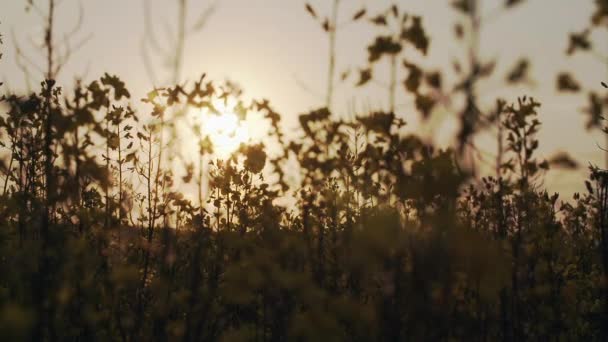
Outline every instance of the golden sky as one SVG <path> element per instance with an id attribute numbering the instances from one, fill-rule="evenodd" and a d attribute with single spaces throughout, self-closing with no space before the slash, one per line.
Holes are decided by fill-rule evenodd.
<path id="1" fill-rule="evenodd" d="M 321 29 L 304 10 L 304 3 L 299 0 L 218 0 L 216 10 L 203 30 L 187 39 L 182 79 L 197 79 L 203 71 L 216 80 L 231 79 L 242 86 L 248 96 L 269 99 L 283 116 L 287 128 L 296 127 L 298 115 L 323 104 L 327 65 L 327 40 Z M 586 105 L 585 97 L 576 95 L 556 95 L 555 76 L 560 70 L 571 70 L 585 88 L 599 88 L 600 81 L 608 80 L 608 66 L 589 56 L 564 57 L 569 32 L 584 28 L 592 10 L 593 0 L 528 0 L 525 4 L 508 13 L 496 17 L 485 25 L 481 38 L 481 50 L 484 57 L 498 59 L 497 75 L 502 77 L 520 56 L 528 56 L 532 63 L 531 75 L 535 82 L 534 87 L 505 88 L 499 77 L 486 83 L 481 91 L 484 101 L 491 104 L 498 95 L 514 101 L 517 95 L 529 94 L 542 102 L 541 154 L 547 156 L 562 149 L 569 152 L 584 166 L 590 162 L 601 164 L 604 157 L 595 144 L 605 141 L 600 134 L 590 134 L 584 131 L 584 118 L 579 110 Z M 86 44 L 74 54 L 59 77 L 60 83 L 71 85 L 76 76 L 91 80 L 107 72 L 119 75 L 138 99 L 152 86 L 142 61 L 141 44 L 144 33 L 144 0 L 82 0 L 84 19 L 80 37 L 90 37 Z M 372 14 L 395 2 L 409 13 L 421 15 L 431 40 L 429 55 L 422 63 L 427 66 L 449 71 L 452 58 L 463 56 L 463 48 L 453 38 L 453 25 L 459 17 L 446 0 L 344 0 L 341 13 L 346 19 L 363 6 Z M 23 75 L 16 65 L 11 31 L 33 57 L 38 53 L 27 42 L 28 38 L 40 39 L 42 28 L 40 18 L 32 11 L 25 13 L 25 0 L 0 0 L 0 30 L 5 36 L 4 57 L 0 64 L 0 76 L 10 89 L 24 89 Z M 338 35 L 338 71 L 363 67 L 366 61 L 366 48 L 373 37 L 371 26 L 365 23 L 346 26 Z M 334 103 L 337 114 L 346 114 L 348 108 L 382 107 L 386 105 L 383 89 L 373 85 L 363 88 L 354 88 L 352 79 L 338 87 Z M 151 17 L 158 36 L 165 37 L 177 15 L 176 2 L 167 0 L 150 0 Z M 585 168 L 572 174 L 553 172 L 548 175 L 547 184 L 552 191 L 560 191 L 569 196 L 573 191 L 583 191 L 582 179 L 586 174 Z M 58 32 L 67 32 L 77 22 L 78 0 L 63 0 L 58 10 Z M 397 101 L 400 106 L 397 114 L 409 122 L 412 130 L 422 129 L 416 123 L 418 115 L 410 106 L 411 100 L 405 96 Z M 212 3 L 208 0 L 191 0 L 187 19 L 193 24 L 201 12 Z M 600 51 L 608 54 L 608 31 L 602 36 L 594 37 Z M 330 2 L 325 0 L 310 0 L 320 13 L 329 13 Z M 440 111 L 436 115 L 437 127 L 442 127 L 454 114 Z M 490 13 L 504 2 L 497 0 L 484 0 L 484 12 Z M 447 134 L 436 134 L 439 141 L 447 142 L 451 139 Z M 34 85 L 40 81 L 41 75 L 34 75 Z M 445 132 L 434 127 L 432 133 Z"/>

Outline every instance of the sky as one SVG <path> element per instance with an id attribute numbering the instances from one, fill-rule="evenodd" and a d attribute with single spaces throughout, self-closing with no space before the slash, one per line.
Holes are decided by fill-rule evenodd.
<path id="1" fill-rule="evenodd" d="M 304 2 L 299 0 L 217 0 L 214 12 L 202 30 L 192 34 L 186 42 L 182 80 L 197 80 L 203 72 L 216 81 L 229 79 L 238 83 L 249 97 L 269 99 L 283 116 L 285 126 L 289 131 L 296 127 L 298 115 L 322 106 L 327 74 L 327 39 L 320 27 L 304 10 Z M 540 134 L 541 156 L 548 156 L 557 151 L 567 151 L 584 166 L 580 171 L 572 173 L 553 171 L 547 175 L 546 183 L 550 190 L 563 192 L 566 196 L 585 189 L 582 182 L 587 173 L 586 164 L 603 164 L 603 154 L 596 145 L 605 141 L 599 133 L 591 134 L 585 131 L 581 108 L 587 105 L 582 95 L 556 95 L 555 76 L 561 70 L 571 70 L 585 88 L 594 88 L 600 91 L 599 82 L 608 80 L 608 66 L 587 55 L 565 57 L 569 31 L 578 31 L 586 25 L 592 12 L 593 0 L 528 0 L 526 3 L 485 23 L 482 31 L 480 50 L 485 59 L 498 58 L 497 75 L 502 77 L 519 57 L 526 56 L 531 60 L 534 86 L 506 88 L 498 78 L 488 81 L 480 91 L 483 100 L 490 105 L 498 95 L 512 101 L 525 93 L 544 103 L 539 113 L 543 124 Z M 82 5 L 84 21 L 76 37 L 87 42 L 74 52 L 59 76 L 59 84 L 72 85 L 76 77 L 91 81 L 106 72 L 121 76 L 137 100 L 152 88 L 152 82 L 144 66 L 141 48 L 145 30 L 144 0 L 62 0 L 57 10 L 57 32 L 69 32 L 78 20 L 78 3 Z M 364 6 L 372 15 L 395 3 L 409 13 L 422 16 L 424 25 L 431 39 L 429 54 L 422 62 L 425 66 L 449 71 L 452 59 L 462 57 L 465 50 L 453 37 L 453 24 L 462 18 L 449 6 L 449 0 L 343 0 L 340 13 L 345 19 Z M 15 63 L 14 38 L 22 44 L 21 48 L 37 61 L 40 52 L 27 41 L 40 42 L 43 23 L 34 10 L 25 11 L 26 0 L 0 0 L 0 31 L 5 36 L 4 57 L 0 62 L 0 78 L 11 90 L 25 89 L 24 76 Z M 374 37 L 370 24 L 364 22 L 346 26 L 339 31 L 337 43 L 337 71 L 363 67 L 366 63 L 366 48 Z M 378 85 L 354 88 L 355 79 L 350 79 L 337 87 L 334 111 L 342 116 L 371 107 L 386 107 L 385 91 Z M 434 115 L 432 128 L 419 125 L 418 114 L 411 108 L 411 98 L 398 98 L 398 115 L 407 121 L 411 130 L 433 135 L 439 143 L 448 144 L 452 138 L 449 128 L 455 114 L 439 111 Z M 150 17 L 158 36 L 170 31 L 177 16 L 176 0 L 149 0 Z M 212 2 L 208 0 L 189 0 L 188 21 L 191 25 Z M 482 6 L 483 13 L 493 13 L 505 0 L 484 0 Z M 330 13 L 330 0 L 309 0 L 319 13 Z M 594 38 L 600 50 L 608 55 L 608 31 Z M 34 73 L 33 84 L 37 84 L 42 76 Z M 153 61 L 157 69 L 163 68 L 158 58 Z M 172 41 L 164 39 L 165 47 Z"/>

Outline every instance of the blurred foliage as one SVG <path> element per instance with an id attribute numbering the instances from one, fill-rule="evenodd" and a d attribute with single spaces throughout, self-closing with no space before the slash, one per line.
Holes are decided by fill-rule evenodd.
<path id="1" fill-rule="evenodd" d="M 499 100 L 491 119 L 503 131 L 504 154 L 493 176 L 475 178 L 458 146 L 442 150 L 404 129 L 406 123 L 392 110 L 377 110 L 344 119 L 324 107 L 300 115 L 298 136 L 287 140 L 277 113 L 268 100 L 243 101 L 240 90 L 231 83 L 217 84 L 202 77 L 196 82 L 154 89 L 142 100 L 148 111 L 133 110 L 129 88 L 117 76 L 106 74 L 97 80 L 62 90 L 53 80 L 42 81 L 39 93 L 6 95 L 0 119 L 2 152 L 0 202 L 0 335 L 5 340 L 128 341 L 319 341 L 587 340 L 606 341 L 608 320 L 608 174 L 592 166 L 586 192 L 564 202 L 543 188 L 543 178 L 550 167 L 574 169 L 578 162 L 561 152 L 546 160 L 539 156 L 540 103 L 526 95 L 510 103 Z M 243 144 L 224 160 L 215 158 L 213 142 L 196 128 L 199 164 L 187 163 L 179 170 L 162 158 L 168 115 L 176 109 L 190 108 L 222 116 L 215 104 L 232 98 L 240 120 L 255 112 L 270 126 L 265 142 Z M 361 71 L 361 85 L 372 79 L 372 65 L 384 57 L 394 58 L 408 45 L 425 55 L 430 42 L 419 19 L 393 6 L 368 21 L 382 29 L 397 20 L 397 31 L 376 38 L 368 49 L 370 68 Z M 493 62 L 483 63 L 471 56 L 471 67 L 454 91 L 465 94 L 468 109 L 459 113 L 462 129 L 457 141 L 463 144 L 484 127 L 478 127 L 474 83 L 492 72 Z M 417 107 L 430 116 L 434 102 L 421 98 L 430 88 L 441 89 L 441 72 L 428 72 L 409 59 L 402 61 L 406 72 L 405 91 L 416 96 Z M 529 63 L 521 59 L 505 79 L 508 84 L 523 82 Z M 568 74 L 559 75 L 558 89 L 577 92 L 579 84 Z M 476 16 L 472 1 L 452 1 L 452 5 L 462 14 Z M 603 124 L 601 101 L 596 94 L 594 113 L 593 125 Z M 177 185 L 178 181 L 199 188 L 198 201 Z M 607 13 L 603 2 L 599 1 L 594 23 Z M 585 49 L 584 38 L 578 37 L 573 49 Z M 523 1 L 504 1 L 504 8 L 511 9 Z M 351 21 L 363 20 L 368 14 L 362 9 Z M 319 18 L 314 7 L 305 6 L 312 17 Z"/>

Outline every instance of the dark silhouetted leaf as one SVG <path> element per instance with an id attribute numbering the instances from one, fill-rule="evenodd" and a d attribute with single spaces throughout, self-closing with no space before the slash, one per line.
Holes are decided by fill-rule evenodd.
<path id="1" fill-rule="evenodd" d="M 579 168 L 579 163 L 571 157 L 568 153 L 564 152 L 559 152 L 550 158 L 548 162 L 553 167 L 570 170 L 574 170 Z"/>
<path id="2" fill-rule="evenodd" d="M 583 32 L 570 34 L 569 45 L 566 52 L 569 56 L 580 50 L 583 51 L 587 51 L 591 49 L 591 43 L 589 40 L 589 36 L 590 30 L 584 30 Z"/>
<path id="3" fill-rule="evenodd" d="M 368 47 L 368 58 L 369 62 L 375 62 L 379 60 L 383 55 L 395 55 L 402 51 L 402 47 L 400 43 L 395 42 L 391 36 L 381 36 L 376 38 L 376 39 L 372 45 Z"/>
<path id="4" fill-rule="evenodd" d="M 379 15 L 371 19 L 371 22 L 377 25 L 382 26 L 386 26 L 387 24 L 386 17 L 383 15 Z"/>
<path id="5" fill-rule="evenodd" d="M 264 151 L 263 145 L 259 144 L 260 145 L 247 146 L 245 153 L 246 157 L 245 164 L 245 168 L 249 171 L 255 174 L 260 173 L 264 167 L 266 162 L 267 155 Z"/>
<path id="6" fill-rule="evenodd" d="M 525 1 L 523 0 L 506 0 L 505 6 L 508 8 L 514 7 L 514 6 L 522 4 Z"/>
<path id="7" fill-rule="evenodd" d="M 313 18 L 317 18 L 317 16 L 316 12 L 312 6 L 308 3 L 307 4 L 306 2 L 305 7 L 307 11 Z"/>
<path id="8" fill-rule="evenodd" d="M 568 92 L 576 92 L 580 91 L 581 88 L 579 83 L 573 78 L 571 74 L 564 72 L 563 72 L 558 75 L 557 80 L 557 88 L 559 91 Z"/>
<path id="9" fill-rule="evenodd" d="M 331 28 L 330 25 L 329 19 L 325 19 L 322 24 L 322 27 L 325 32 L 329 32 Z"/>
<path id="10" fill-rule="evenodd" d="M 526 80 L 528 76 L 529 65 L 529 61 L 526 59 L 520 59 L 517 63 L 513 69 L 508 73 L 507 78 L 507 82 L 513 84 L 521 82 Z"/>
<path id="11" fill-rule="evenodd" d="M 359 20 L 360 19 L 365 16 L 366 12 L 366 9 L 362 9 L 360 10 L 354 14 L 353 19 L 355 21 Z"/>
<path id="12" fill-rule="evenodd" d="M 472 11 L 471 2 L 470 0 L 453 0 L 451 4 L 453 8 L 454 8 L 466 14 L 470 13 Z"/>
<path id="13" fill-rule="evenodd" d="M 586 129 L 599 128 L 604 118 L 602 114 L 604 105 L 602 100 L 598 94 L 594 92 L 590 92 L 588 96 L 589 103 L 588 107 L 584 109 L 584 113 L 588 116 L 586 125 Z"/>
<path id="14" fill-rule="evenodd" d="M 423 74 L 422 70 L 417 66 L 404 60 L 403 64 L 405 68 L 407 68 L 409 73 L 407 78 L 404 82 L 404 85 L 407 90 L 413 93 L 417 92 L 422 80 Z"/>
<path id="15" fill-rule="evenodd" d="M 430 72 L 425 75 L 425 79 L 427 84 L 433 88 L 440 89 L 442 88 L 442 76 L 440 72 L 436 71 L 437 72 Z"/>
<path id="16" fill-rule="evenodd" d="M 419 16 L 413 17 L 413 21 L 410 27 L 403 30 L 401 36 L 401 38 L 408 41 L 424 54 L 426 55 L 428 48 L 429 44 L 429 40 L 422 26 L 422 19 Z"/>
<path id="17" fill-rule="evenodd" d="M 372 78 L 372 73 L 371 69 L 367 68 L 368 69 L 363 69 L 359 71 L 360 76 L 359 77 L 359 81 L 357 82 L 357 86 L 361 86 L 364 85 L 369 82 Z"/>
<path id="18" fill-rule="evenodd" d="M 591 183 L 587 180 L 585 180 L 585 185 L 589 194 L 593 195 L 594 193 L 593 187 L 592 187 Z"/>
<path id="19" fill-rule="evenodd" d="M 427 120 L 429 118 L 436 103 L 436 101 L 431 97 L 426 95 L 418 94 L 416 97 L 415 104 L 416 102 L 416 107 L 422 114 L 424 120 Z"/>

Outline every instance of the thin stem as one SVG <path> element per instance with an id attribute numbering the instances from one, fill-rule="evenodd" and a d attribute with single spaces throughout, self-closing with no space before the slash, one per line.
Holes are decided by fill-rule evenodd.
<path id="1" fill-rule="evenodd" d="M 180 0 L 178 8 L 178 30 L 176 38 L 176 44 L 173 68 L 173 84 L 179 83 L 181 76 L 181 71 L 183 60 L 185 41 L 186 22 L 187 18 L 186 12 L 187 6 L 187 0 Z"/>
<path id="2" fill-rule="evenodd" d="M 334 0 L 332 10 L 332 18 L 329 24 L 329 54 L 328 77 L 326 97 L 326 108 L 331 109 L 333 101 L 334 85 L 335 78 L 336 56 L 336 42 L 338 17 L 340 0 Z"/>
<path id="3" fill-rule="evenodd" d="M 54 78 L 54 60 L 53 56 L 54 50 L 53 32 L 55 4 L 55 0 L 49 0 L 49 7 L 47 19 L 47 26 L 45 32 L 45 44 L 47 55 L 47 69 L 46 76 L 49 80 Z"/>
<path id="4" fill-rule="evenodd" d="M 390 68 L 390 74 L 389 97 L 389 111 L 394 114 L 395 110 L 397 83 L 397 56 L 392 54 L 390 62 L 391 63 Z"/>

